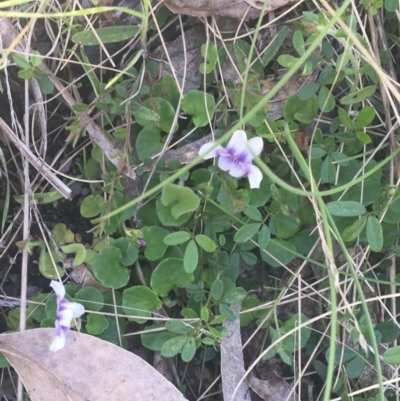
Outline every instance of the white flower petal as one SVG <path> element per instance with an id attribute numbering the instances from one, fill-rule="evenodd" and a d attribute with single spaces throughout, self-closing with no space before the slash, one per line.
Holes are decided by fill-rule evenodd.
<path id="1" fill-rule="evenodd" d="M 263 139 L 260 137 L 254 137 L 256 138 L 252 138 L 248 141 L 247 146 L 251 151 L 252 155 L 251 159 L 255 158 L 254 157 L 253 155 L 258 156 L 261 152 L 263 148 Z"/>
<path id="2" fill-rule="evenodd" d="M 247 168 L 247 173 L 249 181 L 250 187 L 251 188 L 259 188 L 263 177 L 261 170 L 258 167 L 248 163 Z"/>
<path id="3" fill-rule="evenodd" d="M 233 134 L 227 146 L 227 149 L 232 150 L 235 155 L 239 153 L 244 149 L 246 149 L 247 140 L 247 136 L 245 132 L 241 130 L 238 130 Z"/>
<path id="4" fill-rule="evenodd" d="M 210 151 L 215 145 L 215 142 L 208 142 L 201 147 L 199 151 L 199 155 L 201 156 L 206 160 L 220 155 L 220 152 L 224 150 L 219 144 L 216 148 Z"/>
<path id="5" fill-rule="evenodd" d="M 50 285 L 54 290 L 57 296 L 57 298 L 58 300 L 64 298 L 65 296 L 65 288 L 63 284 L 57 281 L 52 280 L 50 284 Z"/>
<path id="6" fill-rule="evenodd" d="M 66 340 L 66 333 L 58 326 L 58 322 L 56 320 L 56 328 L 57 334 L 50 346 L 50 350 L 54 352 L 55 352 L 61 349 L 65 346 Z"/>
<path id="7" fill-rule="evenodd" d="M 67 306 L 72 312 L 73 316 L 73 318 L 77 318 L 81 316 L 85 313 L 85 309 L 84 306 L 78 303 L 74 302 L 70 302 Z"/>

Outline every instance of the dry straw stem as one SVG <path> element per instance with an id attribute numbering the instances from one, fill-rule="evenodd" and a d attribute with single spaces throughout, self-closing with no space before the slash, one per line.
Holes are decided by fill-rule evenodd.
<path id="1" fill-rule="evenodd" d="M 42 175 L 48 182 L 66 198 L 70 198 L 71 194 L 71 189 L 58 178 L 49 168 L 45 162 L 33 154 L 29 148 L 23 143 L 13 131 L 5 122 L 4 120 L 0 118 L 0 129 L 6 136 L 20 151 L 22 156 L 26 158 Z"/>

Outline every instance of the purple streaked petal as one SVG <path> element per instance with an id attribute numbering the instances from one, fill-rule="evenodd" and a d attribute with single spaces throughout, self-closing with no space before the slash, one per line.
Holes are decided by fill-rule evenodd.
<path id="1" fill-rule="evenodd" d="M 251 138 L 247 143 L 247 148 L 251 150 L 251 160 L 255 157 L 253 156 L 258 156 L 261 152 L 263 148 L 263 139 L 260 137 L 254 137 L 256 138 Z"/>
<path id="2" fill-rule="evenodd" d="M 63 327 L 69 328 L 71 324 L 71 322 L 73 318 L 73 313 L 71 309 L 67 308 L 65 309 L 57 312 L 57 320 L 60 326 Z"/>
<path id="3" fill-rule="evenodd" d="M 249 165 L 246 165 L 247 171 L 247 175 L 249 180 L 250 188 L 259 188 L 262 178 L 263 178 L 261 170 L 258 167 L 251 164 L 247 164 Z"/>
<path id="4" fill-rule="evenodd" d="M 58 321 L 56 321 L 56 336 L 50 346 L 50 350 L 54 352 L 55 352 L 61 349 L 65 346 L 66 340 L 66 331 L 60 326 Z"/>
<path id="5" fill-rule="evenodd" d="M 233 177 L 237 178 L 242 176 L 247 173 L 243 163 L 241 163 L 231 157 L 222 157 L 222 155 L 219 159 L 218 164 L 219 168 L 224 171 L 229 171 L 229 174 Z"/>
<path id="6" fill-rule="evenodd" d="M 243 149 L 246 149 L 247 137 L 246 133 L 242 130 L 238 130 L 233 134 L 228 144 L 226 149 L 232 154 L 236 155 L 240 153 Z"/>
<path id="7" fill-rule="evenodd" d="M 78 303 L 74 302 L 70 302 L 68 305 L 68 307 L 72 312 L 73 318 L 77 318 L 81 316 L 85 313 L 85 309 L 84 306 Z"/>
<path id="8" fill-rule="evenodd" d="M 208 142 L 201 147 L 199 151 L 199 155 L 203 157 L 206 160 L 214 157 L 219 156 L 224 149 L 219 145 L 215 147 L 215 142 Z M 215 148 L 215 149 L 211 150 L 214 146 Z"/>

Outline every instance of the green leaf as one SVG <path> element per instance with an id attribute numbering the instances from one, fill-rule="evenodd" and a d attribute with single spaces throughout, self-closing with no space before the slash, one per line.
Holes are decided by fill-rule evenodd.
<path id="1" fill-rule="evenodd" d="M 183 262 L 186 273 L 193 273 L 196 268 L 198 264 L 198 249 L 195 241 L 194 240 L 190 240 L 185 250 Z"/>
<path id="2" fill-rule="evenodd" d="M 97 311 L 102 310 L 104 303 L 104 298 L 102 293 L 97 288 L 91 287 L 86 287 L 79 290 L 74 296 L 75 301 L 80 303 L 84 306 L 86 310 Z"/>
<path id="3" fill-rule="evenodd" d="M 12 365 L 10 365 L 10 364 L 2 353 L 0 353 L 0 369 L 6 368 Z"/>
<path id="4" fill-rule="evenodd" d="M 36 50 L 32 51 L 32 52 L 30 56 L 30 63 L 31 63 L 33 67 L 38 67 L 40 66 L 42 62 L 42 58 L 43 58 L 41 54 Z"/>
<path id="5" fill-rule="evenodd" d="M 124 313 L 128 316 L 130 321 L 134 321 L 141 324 L 145 323 L 149 317 L 151 317 L 152 312 L 161 308 L 162 307 L 162 303 L 155 292 L 153 292 L 150 288 L 143 286 L 134 286 L 124 290 L 122 296 L 122 305 Z"/>
<path id="6" fill-rule="evenodd" d="M 268 226 L 264 225 L 263 225 L 260 231 L 258 239 L 258 242 L 260 249 L 265 249 L 267 246 L 270 240 L 271 234 L 269 229 Z"/>
<path id="7" fill-rule="evenodd" d="M 344 229 L 342 233 L 342 237 L 343 241 L 348 242 L 353 240 L 356 239 L 361 232 L 364 228 L 366 224 L 367 220 L 367 216 L 363 216 L 359 219 L 358 219 L 352 224 Z"/>
<path id="8" fill-rule="evenodd" d="M 369 216 L 367 222 L 366 232 L 367 240 L 370 246 L 372 251 L 376 252 L 380 252 L 382 250 L 383 244 L 383 233 L 382 226 L 378 219 L 374 216 Z"/>
<path id="9" fill-rule="evenodd" d="M 139 250 L 137 245 L 130 238 L 126 237 L 122 237 L 115 240 L 112 245 L 115 247 L 119 248 L 121 250 L 122 256 L 121 263 L 125 266 L 131 266 L 137 259 L 139 254 Z"/>
<path id="10" fill-rule="evenodd" d="M 246 224 L 239 229 L 235 234 L 234 236 L 234 240 L 239 243 L 242 243 L 247 241 L 251 239 L 258 231 L 260 227 L 260 223 L 249 223 L 251 224 Z"/>
<path id="11" fill-rule="evenodd" d="M 293 34 L 292 40 L 294 48 L 299 55 L 301 56 L 304 54 L 305 50 L 305 44 L 303 34 L 300 30 L 296 30 Z"/>
<path id="12" fill-rule="evenodd" d="M 93 275 L 105 286 L 114 289 L 118 289 L 124 286 L 128 283 L 130 276 L 130 270 L 125 267 L 121 264 L 122 254 L 120 249 L 112 246 L 102 249 L 95 257 L 93 261 Z"/>
<path id="13" fill-rule="evenodd" d="M 273 221 L 275 225 L 276 237 L 282 239 L 286 239 L 290 238 L 298 232 L 301 224 L 299 219 L 290 215 L 286 215 L 282 213 L 278 213 L 273 217 Z"/>
<path id="14" fill-rule="evenodd" d="M 183 187 L 169 183 L 164 186 L 161 198 L 161 201 L 164 206 L 170 206 L 172 216 L 177 219 L 186 214 L 195 211 L 198 207 L 200 203 L 199 197 L 195 194 L 193 190 L 187 187 Z"/>
<path id="15" fill-rule="evenodd" d="M 165 342 L 162 346 L 161 350 L 161 354 L 165 357 L 172 357 L 176 355 L 182 351 L 182 350 L 189 338 L 187 335 L 181 335 L 173 338 Z"/>
<path id="16" fill-rule="evenodd" d="M 151 332 L 152 329 L 159 329 L 165 326 L 160 324 L 151 325 L 145 328 L 150 332 L 141 334 L 141 342 L 143 346 L 150 350 L 155 351 L 160 351 L 164 343 L 169 340 L 176 337 L 176 334 L 173 333 L 166 330 L 162 331 L 157 331 Z"/>
<path id="17" fill-rule="evenodd" d="M 177 288 L 181 288 L 185 287 L 193 282 L 194 278 L 193 274 L 186 272 L 184 268 L 182 259 L 173 258 L 169 258 L 164 260 L 158 264 L 155 270 L 153 271 L 150 284 L 152 288 L 158 295 L 163 296 L 167 296 L 168 292 L 173 289 Z"/>
<path id="18" fill-rule="evenodd" d="M 82 203 L 80 208 L 80 212 L 83 217 L 88 218 L 94 217 L 101 213 L 100 212 L 100 206 L 104 201 L 104 199 L 99 195 L 90 195 L 86 197 L 85 198 Z"/>
<path id="19" fill-rule="evenodd" d="M 147 126 L 142 129 L 139 134 L 136 140 L 136 150 L 138 154 L 139 160 L 143 161 L 147 158 L 152 156 L 160 152 L 163 148 L 163 144 L 161 138 L 160 131 L 157 127 L 151 126 Z"/>
<path id="20" fill-rule="evenodd" d="M 74 233 L 63 223 L 57 223 L 53 228 L 51 231 L 54 238 L 55 243 L 60 247 L 62 245 L 73 242 L 74 238 Z"/>
<path id="21" fill-rule="evenodd" d="M 189 337 L 187 341 L 183 347 L 181 353 L 181 357 L 183 361 L 187 363 L 191 361 L 195 355 L 196 351 L 196 345 L 195 340 L 193 337 Z"/>
<path id="22" fill-rule="evenodd" d="M 131 25 L 129 26 L 110 26 L 102 28 L 98 28 L 94 31 L 90 30 L 83 31 L 77 33 L 72 36 L 72 41 L 76 44 L 81 44 L 84 46 L 91 46 L 95 45 L 111 43 L 115 43 L 127 40 L 133 37 L 137 34 L 139 30 L 139 26 L 135 25 Z"/>
<path id="23" fill-rule="evenodd" d="M 236 320 L 237 316 L 236 312 L 225 303 L 221 303 L 218 309 L 220 314 L 229 316 L 228 317 L 227 319 L 228 321 L 232 321 Z M 211 330 L 210 331 L 211 333 Z"/>
<path id="24" fill-rule="evenodd" d="M 182 215 L 178 218 L 175 218 L 172 214 L 171 207 L 169 206 L 164 206 L 160 198 L 157 198 L 156 203 L 156 212 L 158 217 L 160 221 L 163 226 L 167 226 L 178 227 L 187 222 L 190 218 L 192 214 L 190 212 Z"/>
<path id="25" fill-rule="evenodd" d="M 375 329 L 379 331 L 382 335 L 381 340 L 382 343 L 386 343 L 394 341 L 399 336 L 400 332 L 398 325 L 391 321 L 386 321 L 381 323 L 376 324 Z"/>
<path id="26" fill-rule="evenodd" d="M 358 202 L 352 201 L 334 201 L 327 204 L 326 206 L 328 210 L 332 215 L 339 216 L 347 217 L 354 216 L 359 216 L 365 214 L 366 210 L 365 206 Z"/>
<path id="27" fill-rule="evenodd" d="M 191 333 L 193 331 L 193 327 L 189 324 L 181 321 L 179 320 L 168 320 L 165 325 L 165 326 L 168 331 L 178 335 L 187 334 Z"/>
<path id="28" fill-rule="evenodd" d="M 305 84 L 300 90 L 299 90 L 297 94 L 300 100 L 302 100 L 302 101 L 310 99 L 313 95 L 315 95 L 320 87 L 320 84 L 318 83 L 313 82 Z"/>
<path id="29" fill-rule="evenodd" d="M 205 306 L 201 308 L 200 315 L 203 321 L 208 322 L 209 318 L 210 314 L 209 316 L 209 311 L 208 307 Z"/>
<path id="30" fill-rule="evenodd" d="M 149 261 L 154 261 L 162 257 L 167 249 L 167 245 L 164 243 L 164 239 L 169 233 L 168 231 L 158 226 L 145 226 L 147 227 L 142 227 L 141 232 L 142 230 L 144 240 L 146 241 L 145 256 Z"/>
<path id="31" fill-rule="evenodd" d="M 250 205 L 246 205 L 243 211 L 245 215 L 255 221 L 260 222 L 262 221 L 262 216 L 259 210 L 255 207 Z"/>
<path id="32" fill-rule="evenodd" d="M 45 277 L 49 279 L 55 280 L 59 277 L 63 277 L 65 274 L 65 270 L 57 265 L 54 265 L 49 253 L 47 252 L 45 247 L 42 247 L 39 258 L 39 270 L 41 274 Z M 59 257 L 56 251 L 52 250 L 51 252 L 55 262 L 59 262 Z"/>
<path id="33" fill-rule="evenodd" d="M 294 121 L 298 121 L 305 124 L 310 124 L 318 113 L 319 109 L 318 103 L 318 99 L 317 95 L 313 95 L 310 99 L 303 101 L 300 100 L 297 94 L 290 96 L 286 102 L 283 109 L 283 115 L 285 120 L 289 122 Z"/>
<path id="34" fill-rule="evenodd" d="M 19 78 L 27 80 L 32 78 L 34 75 L 34 71 L 31 69 L 25 69 L 23 70 L 19 70 L 17 74 Z"/>
<path id="35" fill-rule="evenodd" d="M 28 60 L 23 55 L 19 54 L 13 54 L 12 57 L 17 66 L 23 69 L 31 69 L 32 67 Z"/>
<path id="36" fill-rule="evenodd" d="M 308 152 L 311 159 L 320 159 L 326 155 L 327 153 L 325 150 L 319 147 L 313 147 L 309 149 L 309 152 Z"/>
<path id="37" fill-rule="evenodd" d="M 278 267 L 282 265 L 286 265 L 296 256 L 289 251 L 297 251 L 294 245 L 286 241 L 279 239 L 271 239 L 265 250 L 270 254 L 264 253 L 266 252 L 261 252 L 261 256 L 263 260 L 273 267 Z M 279 260 L 282 263 L 278 263 Z"/>
<path id="38" fill-rule="evenodd" d="M 355 124 L 356 128 L 360 129 L 365 127 L 367 126 L 374 120 L 375 116 L 375 108 L 372 106 L 366 106 L 360 110 L 356 118 Z"/>
<path id="39" fill-rule="evenodd" d="M 386 11 L 390 12 L 394 12 L 398 9 L 399 5 L 398 0 L 384 0 L 384 7 Z"/>
<path id="40" fill-rule="evenodd" d="M 36 75 L 37 80 L 41 91 L 43 94 L 52 94 L 54 90 L 54 85 L 50 79 L 47 75 Z"/>
<path id="41" fill-rule="evenodd" d="M 214 241 L 210 238 L 207 236 L 203 234 L 199 234 L 195 236 L 195 239 L 198 245 L 205 251 L 209 253 L 213 253 L 216 248 L 216 245 Z"/>
<path id="42" fill-rule="evenodd" d="M 65 254 L 71 253 L 75 253 L 75 256 L 73 260 L 73 266 L 77 266 L 81 264 L 85 261 L 86 257 L 86 249 L 83 244 L 75 243 L 67 245 L 61 247 L 62 252 L 67 253 Z"/>
<path id="43" fill-rule="evenodd" d="M 344 105 L 348 105 L 362 102 L 363 101 L 370 98 L 374 94 L 376 90 L 376 86 L 375 85 L 371 85 L 364 88 L 358 91 L 352 93 L 348 95 L 341 98 L 340 103 Z"/>
<path id="44" fill-rule="evenodd" d="M 153 98 L 146 99 L 143 103 L 144 106 L 153 111 L 159 116 L 158 123 L 159 126 L 162 131 L 169 133 L 172 128 L 172 124 L 174 123 L 175 115 L 175 111 L 173 107 L 168 100 L 164 99 L 160 97 L 151 97 Z M 176 122 L 172 132 L 175 132 L 178 128 L 178 124 L 177 126 Z M 139 125 L 141 123 L 138 121 Z M 147 123 L 144 125 L 148 125 Z"/>
<path id="45" fill-rule="evenodd" d="M 319 92 L 318 97 L 318 102 L 319 108 L 322 112 L 326 112 L 326 113 L 331 111 L 335 108 L 336 104 L 335 98 L 326 86 L 322 86 Z"/>
<path id="46" fill-rule="evenodd" d="M 200 64 L 199 69 L 202 74 L 208 74 L 212 72 L 215 67 L 217 63 L 218 57 L 218 52 L 214 42 L 210 41 L 209 40 L 208 45 L 204 43 L 201 47 L 201 54 L 205 59 L 205 63 Z"/>
<path id="47" fill-rule="evenodd" d="M 283 54 L 278 57 L 277 62 L 283 67 L 287 68 L 291 68 L 298 60 L 299 59 L 288 54 Z"/>
<path id="48" fill-rule="evenodd" d="M 339 119 L 344 126 L 349 129 L 353 129 L 354 128 L 354 124 L 352 120 L 344 109 L 339 107 L 338 110 Z"/>
<path id="49" fill-rule="evenodd" d="M 99 335 L 103 333 L 108 327 L 109 329 L 109 323 L 105 316 L 102 315 L 89 313 L 87 316 L 87 321 L 85 327 L 86 331 L 90 334 L 95 335 Z"/>
<path id="50" fill-rule="evenodd" d="M 284 42 L 289 31 L 289 27 L 287 26 L 283 26 L 278 32 L 268 45 L 267 49 L 266 50 L 262 56 L 262 63 L 264 67 L 273 59 L 276 54 L 281 48 L 281 47 Z"/>
<path id="51" fill-rule="evenodd" d="M 400 346 L 394 346 L 396 347 L 392 347 L 386 350 L 383 355 L 383 359 L 386 363 L 391 364 L 396 364 L 396 365 L 400 364 Z"/>
<path id="52" fill-rule="evenodd" d="M 229 304 L 235 304 L 241 302 L 245 299 L 246 295 L 246 291 L 244 288 L 238 287 L 230 290 L 223 296 L 222 301 L 223 302 Z"/>
<path id="53" fill-rule="evenodd" d="M 213 118 L 215 109 L 215 101 L 213 96 L 205 92 L 197 90 L 191 90 L 186 93 L 182 101 L 181 106 L 183 111 L 188 114 L 192 116 L 194 125 L 198 127 L 203 127 L 207 125 L 209 121 Z"/>
<path id="54" fill-rule="evenodd" d="M 333 159 L 331 155 L 327 155 L 322 164 L 321 169 L 321 180 L 325 183 L 333 183 L 335 179 L 336 171 L 336 166 L 332 163 Z"/>
<path id="55" fill-rule="evenodd" d="M 371 137 L 366 132 L 362 131 L 356 131 L 356 136 L 359 141 L 364 145 L 370 144 L 372 141 Z"/>
<path id="56" fill-rule="evenodd" d="M 184 231 L 178 231 L 167 235 L 164 239 L 164 243 L 169 246 L 179 245 L 184 243 L 188 241 L 191 237 L 191 236 L 188 232 Z"/>
<path id="57" fill-rule="evenodd" d="M 221 299 L 223 292 L 224 288 L 224 284 L 222 280 L 218 279 L 217 279 L 211 284 L 210 291 L 211 297 L 217 301 Z"/>

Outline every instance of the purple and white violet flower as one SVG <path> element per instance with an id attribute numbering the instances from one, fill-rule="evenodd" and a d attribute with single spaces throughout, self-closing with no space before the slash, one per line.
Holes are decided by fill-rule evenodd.
<path id="1" fill-rule="evenodd" d="M 249 180 L 250 188 L 258 188 L 263 177 L 260 169 L 252 164 L 253 158 L 261 153 L 263 146 L 263 141 L 261 137 L 257 137 L 247 140 L 246 132 L 239 130 L 234 133 L 226 147 L 218 146 L 210 151 L 215 144 L 215 142 L 210 142 L 205 144 L 200 148 L 199 155 L 205 159 L 209 159 L 214 157 L 219 156 L 218 165 L 221 170 L 228 171 L 232 177 L 237 178 L 247 175 Z"/>
<path id="2" fill-rule="evenodd" d="M 65 297 L 65 289 L 63 284 L 57 281 L 52 280 L 50 285 L 54 290 L 56 294 L 57 298 L 57 309 L 55 326 L 56 328 L 56 336 L 50 346 L 51 351 L 55 352 L 63 348 L 66 342 L 66 335 L 71 325 L 72 319 L 82 316 L 85 312 L 84 306 L 78 303 L 68 301 Z"/>

